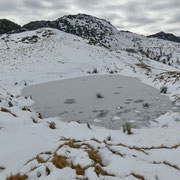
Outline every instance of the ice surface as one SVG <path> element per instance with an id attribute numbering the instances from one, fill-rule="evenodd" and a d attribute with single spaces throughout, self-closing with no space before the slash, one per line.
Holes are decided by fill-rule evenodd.
<path id="1" fill-rule="evenodd" d="M 158 90 L 141 82 L 138 78 L 127 77 L 118 75 L 107 75 L 101 76 L 98 75 L 94 76 L 83 77 L 57 81 L 26 87 L 23 91 L 23 96 L 32 96 L 36 103 L 32 107 L 40 113 L 42 113 L 43 117 L 54 117 L 59 116 L 65 121 L 79 121 L 106 127 L 112 129 L 118 129 L 127 121 L 133 121 L 133 127 L 140 127 L 149 125 L 149 122 L 155 119 L 162 114 L 166 113 L 170 109 L 172 108 L 172 104 L 168 97 L 160 94 Z M 101 93 L 104 98 L 97 98 L 97 93 Z M 120 117 L 118 120 L 114 121 L 114 116 Z M 102 121 L 94 121 L 94 119 L 98 119 Z"/>

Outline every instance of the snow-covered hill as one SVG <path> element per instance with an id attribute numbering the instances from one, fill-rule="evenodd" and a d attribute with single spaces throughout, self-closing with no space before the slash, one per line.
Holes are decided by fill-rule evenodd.
<path id="1" fill-rule="evenodd" d="M 6 19 L 0 19 L 0 35 L 3 34 L 11 32 L 14 32 L 21 28 L 21 26 L 13 22 Z"/>
<path id="2" fill-rule="evenodd" d="M 143 57 L 145 56 L 153 60 L 158 61 L 171 66 L 179 68 L 180 66 L 180 58 L 179 60 L 180 52 L 180 44 L 175 42 L 165 41 L 170 39 L 174 41 L 173 39 L 174 35 L 170 34 L 166 34 L 160 35 L 167 38 L 160 39 L 154 38 L 155 36 L 150 36 L 151 38 L 149 38 L 137 34 L 124 31 L 119 31 L 109 22 L 103 19 L 100 19 L 96 17 L 84 14 L 78 14 L 76 15 L 67 15 L 60 18 L 54 21 L 37 21 L 31 22 L 19 28 L 14 29 L 14 32 L 18 32 L 36 30 L 40 28 L 46 27 L 58 29 L 58 30 L 78 36 L 89 41 L 90 44 L 104 46 L 114 51 L 123 50 L 127 51 L 127 52 L 139 54 Z M 4 32 L 8 32 L 5 28 Z M 3 29 L 3 27 L 0 28 Z"/>
<path id="3" fill-rule="evenodd" d="M 121 50 L 125 50 L 129 52 L 132 52 L 140 54 L 152 59 L 153 60 L 158 61 L 171 66 L 178 67 L 180 66 L 180 58 L 179 60 L 180 52 L 180 43 L 171 42 L 163 40 L 154 38 L 149 38 L 134 33 L 119 31 L 109 22 L 105 20 L 99 18 L 84 14 L 78 14 L 76 15 L 70 15 L 64 16 L 54 21 L 38 21 L 32 22 L 23 26 L 23 28 L 30 30 L 34 30 L 43 27 L 50 27 L 55 28 L 68 33 L 73 34 L 88 40 L 92 44 L 98 44 L 103 45 L 111 49 L 116 51 Z"/>
<path id="4" fill-rule="evenodd" d="M 5 180 L 9 177 L 15 175 L 27 180 L 86 179 L 94 180 L 99 179 L 140 179 L 179 180 L 180 176 L 180 163 L 179 159 L 180 153 L 179 149 L 180 147 L 180 113 L 170 111 L 156 119 L 152 123 L 150 128 L 132 129 L 133 135 L 128 135 L 123 133 L 123 129 L 117 130 L 111 130 L 99 127 L 91 126 L 74 122 L 64 123 L 58 118 L 52 118 L 42 119 L 40 114 L 27 107 L 33 103 L 31 97 L 21 97 L 21 90 L 25 87 L 33 84 L 82 76 L 90 76 L 97 72 L 99 75 L 110 74 L 118 74 L 140 78 L 142 82 L 146 83 L 159 89 L 165 84 L 168 88 L 168 95 L 173 102 L 178 104 L 180 97 L 180 74 L 178 69 L 156 61 L 154 61 L 140 53 L 132 53 L 123 48 L 139 43 L 143 45 L 143 42 L 149 47 L 145 37 L 123 32 L 117 32 L 116 36 L 120 36 L 122 41 L 117 40 L 122 46 L 115 51 L 101 45 L 94 45 L 86 39 L 57 30 L 48 28 L 38 29 L 38 30 L 8 35 L 5 34 L 0 37 L 0 140 L 0 179 Z"/>
<path id="5" fill-rule="evenodd" d="M 166 33 L 161 31 L 161 32 L 148 36 L 148 37 L 153 38 L 157 38 L 166 40 L 180 43 L 180 37 L 175 36 L 175 35 L 170 33 Z"/>
<path id="6" fill-rule="evenodd" d="M 180 44 L 175 42 L 171 42 L 166 40 L 163 40 L 155 38 L 148 38 L 144 36 L 139 35 L 134 33 L 126 32 L 121 32 L 120 30 L 120 36 L 125 38 L 128 39 L 134 43 L 133 48 L 128 49 L 130 48 L 124 49 L 129 52 L 138 54 L 142 56 L 142 58 L 146 57 L 151 59 L 155 61 L 162 62 L 160 63 L 166 64 L 170 66 L 177 67 L 179 70 L 180 66 Z"/>

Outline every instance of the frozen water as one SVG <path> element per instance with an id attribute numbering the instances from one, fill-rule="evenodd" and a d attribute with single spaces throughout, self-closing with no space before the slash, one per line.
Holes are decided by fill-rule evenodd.
<path id="1" fill-rule="evenodd" d="M 158 90 L 141 82 L 138 78 L 128 77 L 117 75 L 105 75 L 101 76 L 96 75 L 94 76 L 90 76 L 57 81 L 35 85 L 24 88 L 22 94 L 25 96 L 32 96 L 35 103 L 32 107 L 43 115 L 43 117 L 52 117 L 59 116 L 65 121 L 75 121 L 86 122 L 112 129 L 118 129 L 127 121 L 131 121 L 133 127 L 137 127 L 148 126 L 150 122 L 173 107 L 171 102 L 168 97 L 160 94 Z M 102 96 L 102 98 L 96 97 L 99 92 Z M 118 117 L 118 119 L 114 120 L 114 117 Z"/>

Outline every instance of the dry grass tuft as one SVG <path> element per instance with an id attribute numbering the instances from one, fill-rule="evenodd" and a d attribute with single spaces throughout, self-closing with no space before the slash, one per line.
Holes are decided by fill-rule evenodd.
<path id="1" fill-rule="evenodd" d="M 86 169 L 85 168 L 81 168 L 81 166 L 79 164 L 76 166 L 71 163 L 71 168 L 75 170 L 76 170 L 76 174 L 79 175 L 84 175 Z"/>
<path id="2" fill-rule="evenodd" d="M 46 160 L 45 160 L 38 156 L 40 155 L 44 155 L 42 154 L 48 155 L 52 155 L 52 152 L 48 151 L 46 152 L 39 153 L 36 157 L 35 157 L 27 161 L 24 165 L 24 166 L 33 161 L 33 160 L 37 160 L 39 163 L 43 163 L 48 162 L 48 161 L 50 158 L 50 157 Z"/>
<path id="3" fill-rule="evenodd" d="M 27 111 L 32 112 L 30 109 L 24 106 L 22 109 L 23 111 Z"/>
<path id="4" fill-rule="evenodd" d="M 34 166 L 33 168 L 32 166 L 29 172 L 31 172 L 37 169 L 38 168 L 40 167 L 38 166 Z"/>
<path id="5" fill-rule="evenodd" d="M 8 103 L 9 107 L 13 107 L 13 106 L 12 102 L 9 101 Z"/>
<path id="6" fill-rule="evenodd" d="M 46 163 L 48 161 L 46 160 L 45 160 L 38 155 L 37 154 L 36 159 L 38 162 L 39 163 Z"/>
<path id="7" fill-rule="evenodd" d="M 123 132 L 126 132 L 126 130 L 128 135 L 129 135 L 133 134 L 131 130 L 132 129 L 131 124 L 130 122 L 126 122 L 123 126 Z"/>
<path id="8" fill-rule="evenodd" d="M 144 176 L 134 173 L 131 173 L 131 175 L 138 179 L 143 180 L 145 180 Z"/>
<path id="9" fill-rule="evenodd" d="M 38 123 L 33 117 L 32 119 L 33 123 L 37 124 Z"/>
<path id="10" fill-rule="evenodd" d="M 104 170 L 103 170 L 101 166 L 97 165 L 94 166 L 96 174 L 99 176 L 101 174 L 103 176 L 115 176 L 113 175 L 108 173 Z"/>
<path id="11" fill-rule="evenodd" d="M 49 175 L 50 175 L 51 172 L 49 168 L 46 166 L 46 170 L 45 168 L 46 172 L 47 177 Z"/>
<path id="12" fill-rule="evenodd" d="M 62 156 L 59 156 L 55 153 L 53 157 L 52 162 L 56 167 L 56 168 L 63 169 L 65 167 L 69 166 L 69 164 L 66 157 Z"/>
<path id="13" fill-rule="evenodd" d="M 38 113 L 38 118 L 42 119 L 42 114 L 40 113 Z"/>
<path id="14" fill-rule="evenodd" d="M 95 150 L 92 149 L 87 151 L 89 158 L 93 160 L 94 162 L 99 164 L 99 165 L 103 166 L 102 160 L 100 156 L 99 156 Z"/>
<path id="15" fill-rule="evenodd" d="M 1 107 L 1 111 L 7 113 L 9 113 L 15 117 L 18 117 L 14 114 L 9 110 L 5 108 Z"/>
<path id="16" fill-rule="evenodd" d="M 25 180 L 29 177 L 25 175 L 15 174 L 17 175 L 11 175 L 11 176 L 6 179 L 8 180 Z"/>
<path id="17" fill-rule="evenodd" d="M 108 150 L 112 152 L 113 154 L 118 155 L 121 157 L 125 157 L 125 154 L 121 154 L 121 153 L 113 150 L 109 147 L 107 145 Z"/>
<path id="18" fill-rule="evenodd" d="M 81 148 L 81 145 L 76 143 L 82 142 L 74 139 L 61 139 L 61 141 L 68 141 L 62 144 L 57 148 L 56 152 L 64 146 L 66 145 L 72 148 L 79 149 Z"/>
<path id="19" fill-rule="evenodd" d="M 95 138 L 93 138 L 90 140 L 97 142 L 98 143 L 102 143 L 100 141 Z"/>
<path id="20" fill-rule="evenodd" d="M 176 165 L 170 163 L 166 161 L 160 162 L 155 162 L 154 160 L 153 164 L 163 164 L 176 169 L 176 170 L 180 171 L 180 168 Z"/>
<path id="21" fill-rule="evenodd" d="M 155 77 L 154 81 L 158 81 L 157 80 L 161 82 L 163 81 L 164 83 L 165 84 L 170 81 L 173 81 L 173 85 L 174 84 L 179 81 L 180 81 L 180 72 L 178 71 L 167 71 L 169 72 L 164 72 L 157 75 L 156 74 L 156 79 Z"/>
<path id="22" fill-rule="evenodd" d="M 149 72 L 151 72 L 151 70 L 150 66 L 146 64 L 144 62 L 138 63 L 135 65 L 142 69 L 144 69 Z"/>
<path id="23" fill-rule="evenodd" d="M 56 125 L 55 127 L 56 124 L 54 122 L 50 122 L 49 124 L 49 128 L 52 129 L 56 129 Z"/>
<path id="24" fill-rule="evenodd" d="M 87 127 L 92 130 L 89 123 L 87 123 Z"/>
<path id="25" fill-rule="evenodd" d="M 76 148 L 77 149 L 81 148 L 81 145 L 80 144 L 76 144 L 80 142 L 73 139 L 68 142 L 64 143 L 64 145 L 66 145 L 72 148 Z"/>

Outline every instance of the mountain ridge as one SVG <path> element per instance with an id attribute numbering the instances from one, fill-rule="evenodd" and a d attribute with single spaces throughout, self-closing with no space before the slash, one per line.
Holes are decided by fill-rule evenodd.
<path id="1" fill-rule="evenodd" d="M 104 19 L 100 18 L 90 15 L 79 13 L 80 14 L 72 15 L 65 15 L 61 17 L 51 21 L 49 20 L 42 20 L 32 21 L 21 26 L 17 24 L 16 23 L 6 19 L 0 19 L 0 36 L 1 34 L 10 33 L 17 33 L 25 31 L 36 30 L 40 28 L 53 28 L 69 33 L 79 36 L 82 36 L 83 38 L 90 39 L 90 36 L 86 35 L 84 38 L 82 35 L 82 28 L 81 30 L 79 29 L 81 25 L 80 26 L 76 24 L 75 23 L 76 27 L 72 27 L 72 21 L 75 20 L 75 21 L 80 20 L 86 19 L 87 21 L 92 22 L 92 20 L 96 20 L 98 22 L 103 22 L 110 27 L 117 30 L 118 31 L 110 22 Z M 162 31 L 151 35 L 146 36 L 149 38 L 156 38 L 170 41 L 180 43 L 180 37 L 177 36 L 171 33 L 166 33 Z M 92 36 L 94 36 L 95 29 L 93 29 L 94 32 L 87 32 Z M 5 23 L 6 27 L 4 27 L 3 23 L 4 25 Z M 104 36 L 101 36 L 101 38 L 104 38 Z M 78 29 L 77 31 L 76 33 L 76 29 Z M 123 32 L 127 32 L 129 31 L 125 31 Z M 87 23 L 88 24 L 83 24 L 85 25 L 89 24 Z M 122 30 L 119 31 L 122 32 Z"/>
<path id="2" fill-rule="evenodd" d="M 158 33 L 147 36 L 149 38 L 157 38 L 169 41 L 176 42 L 180 43 L 180 37 L 178 37 L 171 33 L 166 33 L 162 31 L 158 32 Z"/>
<path id="3" fill-rule="evenodd" d="M 16 31 L 21 28 L 21 26 L 7 19 L 0 19 L 0 35 L 3 34 L 11 32 Z"/>
<path id="4" fill-rule="evenodd" d="M 24 25 L 25 26 L 16 26 L 16 30 L 11 30 L 10 34 L 17 32 L 21 32 L 25 31 L 29 32 L 33 30 L 37 30 L 41 28 L 53 28 L 69 34 L 75 35 L 82 38 L 82 39 L 86 39 L 89 44 L 102 46 L 112 51 L 118 52 L 121 50 L 125 51 L 129 53 L 137 54 L 142 56 L 142 60 L 145 56 L 146 57 L 152 60 L 158 61 L 164 64 L 168 64 L 170 66 L 179 67 L 180 64 L 178 47 L 179 49 L 179 44 L 177 43 L 161 40 L 160 38 L 151 38 L 126 31 L 120 31 L 115 28 L 111 23 L 107 21 L 90 15 L 82 14 L 75 15 L 66 15 L 53 21 L 34 21 Z M 34 43 L 38 42 L 39 37 L 36 35 L 31 37 L 27 36 L 22 38 L 21 41 L 25 43 Z M 4 36 L 0 39 L 5 40 L 6 47 L 8 46 L 7 42 L 10 40 Z M 48 36 L 52 33 L 46 33 L 42 36 Z"/>

